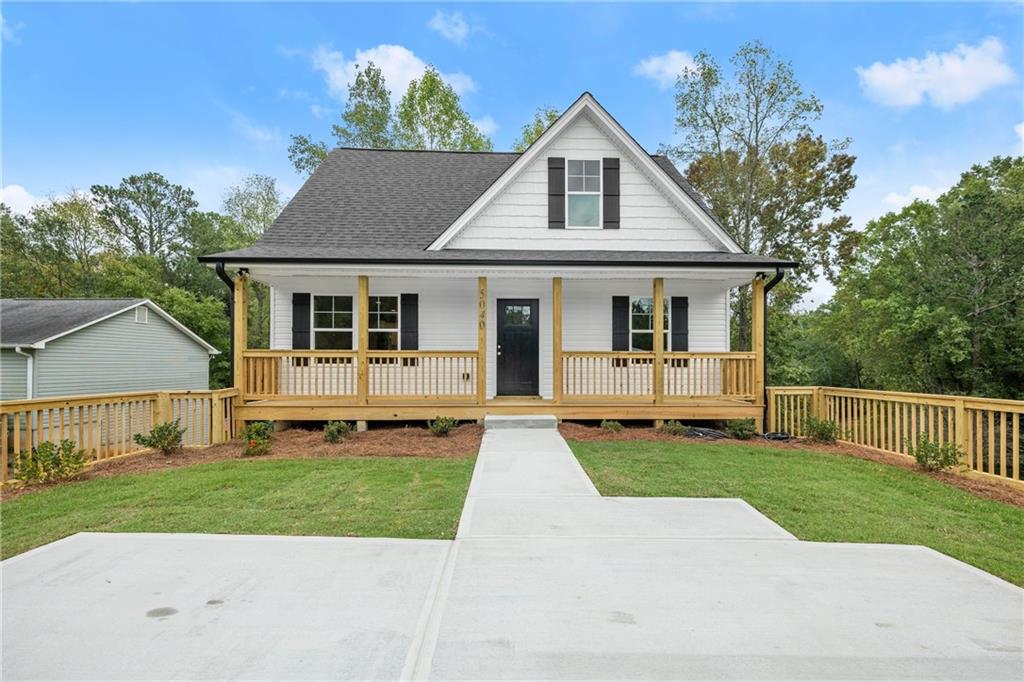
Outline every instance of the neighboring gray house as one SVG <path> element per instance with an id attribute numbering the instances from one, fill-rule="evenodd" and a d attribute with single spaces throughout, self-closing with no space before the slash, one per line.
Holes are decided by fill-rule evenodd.
<path id="1" fill-rule="evenodd" d="M 1 299 L 0 304 L 0 399 L 5 400 L 134 391 L 209 389 L 209 359 L 217 350 L 147 299 Z"/>

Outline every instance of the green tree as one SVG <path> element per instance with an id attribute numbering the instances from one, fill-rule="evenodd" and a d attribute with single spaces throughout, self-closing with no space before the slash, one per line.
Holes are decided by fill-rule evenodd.
<path id="1" fill-rule="evenodd" d="M 112 246 L 125 249 L 129 253 L 155 256 L 164 261 L 176 250 L 181 247 L 189 216 L 198 207 L 191 190 L 172 183 L 158 173 L 151 172 L 124 178 L 118 186 L 94 185 L 91 190 L 101 223 L 107 230 Z"/>
<path id="2" fill-rule="evenodd" d="M 436 69 L 429 65 L 421 78 L 412 81 L 397 108 L 394 128 L 397 146 L 408 149 L 475 151 L 488 151 L 492 149 L 492 143 L 476 126 L 462 107 L 459 96 L 449 84 L 445 83 Z"/>
<path id="3" fill-rule="evenodd" d="M 381 70 L 369 61 L 363 70 L 357 64 L 355 78 L 349 89 L 347 102 L 342 117 L 343 125 L 333 125 L 332 131 L 337 140 L 343 145 L 370 148 L 390 148 L 394 146 L 390 92 L 387 88 Z"/>
<path id="4" fill-rule="evenodd" d="M 849 358 L 855 358 L 869 387 L 888 389 L 1024 398 L 1024 157 L 996 157 L 987 164 L 973 166 L 954 186 L 934 203 L 918 202 L 869 223 L 854 258 L 842 271 L 826 330 L 840 340 Z"/>
<path id="5" fill-rule="evenodd" d="M 560 115 L 559 111 L 551 107 L 541 107 L 536 110 L 534 117 L 531 121 L 523 125 L 520 138 L 514 143 L 512 149 L 517 152 L 523 152 L 535 141 L 558 119 Z"/>
<path id="6" fill-rule="evenodd" d="M 842 204 L 855 182 L 852 169 L 855 158 L 845 152 L 849 141 L 827 142 L 812 133 L 810 124 L 819 118 L 823 107 L 813 94 L 805 94 L 789 65 L 759 42 L 745 43 L 732 58 L 732 78 L 704 51 L 695 56 L 695 66 L 678 75 L 676 97 L 676 129 L 685 136 L 680 144 L 663 148 L 674 158 L 688 163 L 687 179 L 706 197 L 732 237 L 747 251 L 794 258 L 803 264 L 773 296 L 773 312 L 786 311 L 821 273 L 834 278 L 837 263 L 850 254 L 853 232 L 850 218 L 840 214 Z M 745 287 L 735 292 L 733 330 L 735 347 L 750 346 L 750 289 Z"/>
<path id="7" fill-rule="evenodd" d="M 288 158 L 297 172 L 311 175 L 326 157 L 329 151 L 327 143 L 314 140 L 306 135 L 290 135 L 291 143 L 288 149 Z"/>

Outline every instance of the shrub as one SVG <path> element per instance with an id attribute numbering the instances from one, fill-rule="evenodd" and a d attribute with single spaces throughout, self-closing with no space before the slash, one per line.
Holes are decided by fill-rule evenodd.
<path id="1" fill-rule="evenodd" d="M 351 433 L 352 429 L 351 425 L 344 421 L 328 421 L 324 427 L 324 439 L 330 443 L 339 443 Z"/>
<path id="2" fill-rule="evenodd" d="M 15 465 L 15 476 L 24 484 L 28 484 L 64 480 L 77 476 L 85 467 L 87 460 L 85 450 L 76 447 L 75 441 L 64 439 L 57 445 L 49 441 L 42 442 L 33 450 L 23 452 L 18 455 Z"/>
<path id="3" fill-rule="evenodd" d="M 678 436 L 684 436 L 689 435 L 690 429 L 677 420 L 669 420 L 663 424 L 661 431 L 667 435 Z"/>
<path id="4" fill-rule="evenodd" d="M 158 423 L 153 427 L 148 435 L 138 434 L 133 435 L 135 442 L 145 447 L 159 451 L 166 456 L 181 449 L 183 436 L 186 430 L 185 428 L 180 428 L 180 420 Z"/>
<path id="5" fill-rule="evenodd" d="M 428 428 L 432 434 L 439 437 L 446 436 L 457 426 L 458 422 L 456 419 L 450 417 L 438 416 L 433 420 L 428 422 Z"/>
<path id="6" fill-rule="evenodd" d="M 266 439 L 261 439 L 253 438 L 246 441 L 245 445 L 243 448 L 242 455 L 248 457 L 269 455 L 271 451 L 270 441 Z"/>
<path id="7" fill-rule="evenodd" d="M 623 426 L 620 422 L 613 420 L 602 420 L 600 424 L 600 428 L 607 431 L 617 433 L 623 431 Z"/>
<path id="8" fill-rule="evenodd" d="M 730 438 L 741 440 L 747 440 L 753 437 L 757 431 L 754 419 L 734 419 L 727 422 L 725 431 Z"/>
<path id="9" fill-rule="evenodd" d="M 273 421 L 254 421 L 247 424 L 245 431 L 246 440 L 256 439 L 269 441 L 274 429 Z"/>
<path id="10" fill-rule="evenodd" d="M 926 471 L 940 471 L 955 466 L 961 459 L 961 451 L 955 443 L 940 443 L 936 441 L 931 441 L 925 433 L 920 433 L 916 445 L 908 438 L 906 442 L 908 453 L 915 458 L 919 467 Z"/>
<path id="11" fill-rule="evenodd" d="M 803 430 L 807 439 L 813 442 L 827 444 L 834 444 L 839 439 L 840 433 L 839 427 L 833 420 L 823 420 L 808 414 L 803 424 Z"/>

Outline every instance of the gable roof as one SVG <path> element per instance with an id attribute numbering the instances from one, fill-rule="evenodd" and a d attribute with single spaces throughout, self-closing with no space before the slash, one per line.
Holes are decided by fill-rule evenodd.
<path id="1" fill-rule="evenodd" d="M 0 299 L 0 347 L 24 346 L 43 349 L 47 343 L 122 313 L 144 305 L 166 320 L 184 334 L 213 354 L 220 352 L 148 299 Z"/>
<path id="2" fill-rule="evenodd" d="M 712 265 L 750 265 L 752 260 L 769 267 L 794 267 L 794 262 L 760 256 L 749 257 L 732 239 L 711 209 L 667 157 L 649 154 L 586 92 L 524 153 L 339 148 L 331 151 L 256 244 L 251 247 L 199 257 L 201 262 L 411 262 L 520 263 L 527 260 L 555 262 L 569 254 L 547 258 L 542 252 L 513 250 L 440 255 L 448 241 L 566 126 L 583 113 L 593 117 L 651 180 L 656 182 L 682 213 L 722 248 L 716 251 L 663 254 L 654 259 L 644 252 L 613 251 L 585 255 L 588 262 L 614 265 L 625 260 L 621 254 L 634 253 L 633 261 L 665 262 L 669 260 L 697 262 L 701 254 L 731 254 L 745 258 L 708 257 Z"/>

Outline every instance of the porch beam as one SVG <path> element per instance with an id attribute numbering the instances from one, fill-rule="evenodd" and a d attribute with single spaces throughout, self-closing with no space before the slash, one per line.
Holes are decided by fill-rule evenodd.
<path id="1" fill-rule="evenodd" d="M 234 308 L 232 312 L 233 318 L 233 355 L 232 359 L 233 369 L 233 385 L 241 393 L 245 393 L 246 371 L 244 353 L 247 349 L 248 325 L 247 286 L 248 278 L 245 272 L 239 271 L 234 280 L 234 289 L 233 296 Z"/>
<path id="2" fill-rule="evenodd" d="M 553 400 L 556 404 L 561 402 L 563 390 L 562 327 L 563 310 L 562 303 L 562 277 L 552 277 L 552 380 Z"/>
<path id="3" fill-rule="evenodd" d="M 653 372 L 654 400 L 656 404 L 661 404 L 664 399 L 664 376 L 665 372 L 664 361 L 664 278 L 658 277 L 653 280 L 653 345 L 655 358 Z"/>
<path id="4" fill-rule="evenodd" d="M 478 333 L 477 356 L 477 382 L 476 391 L 478 404 L 483 405 L 486 401 L 487 377 L 487 278 L 482 276 L 477 278 L 478 310 Z"/>
<path id="5" fill-rule="evenodd" d="M 752 281 L 752 314 L 751 318 L 752 334 L 752 344 L 751 348 L 755 355 L 754 388 L 754 396 L 755 404 L 764 405 L 765 401 L 764 371 L 765 367 L 765 280 L 763 275 L 759 275 Z"/>
<path id="6" fill-rule="evenodd" d="M 359 275 L 357 280 L 358 314 L 357 368 L 358 374 L 357 399 L 360 405 L 366 405 L 368 396 L 368 381 L 369 377 L 367 356 L 369 332 L 368 327 L 369 314 L 368 305 L 368 275 Z"/>

